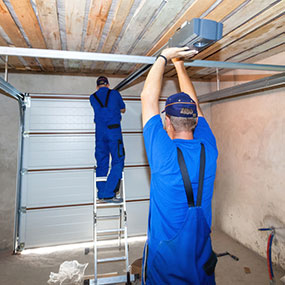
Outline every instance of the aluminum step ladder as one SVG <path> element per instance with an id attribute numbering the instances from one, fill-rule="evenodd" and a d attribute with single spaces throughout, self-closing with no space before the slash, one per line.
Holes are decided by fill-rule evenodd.
<path id="1" fill-rule="evenodd" d="M 107 180 L 107 177 L 96 177 L 96 170 L 94 170 L 93 193 L 93 232 L 94 254 L 94 279 L 89 280 L 89 284 L 118 284 L 120 283 L 131 284 L 132 281 L 135 281 L 135 276 L 130 273 L 129 258 L 128 259 L 127 220 L 126 201 L 125 192 L 124 171 L 122 174 L 120 189 L 117 195 L 118 198 L 122 198 L 122 202 L 118 203 L 108 202 L 102 202 L 97 199 L 97 191 L 96 182 L 103 182 Z M 124 255 L 108 258 L 98 258 L 98 248 L 97 241 L 98 235 L 103 235 L 107 237 L 110 235 L 116 235 L 118 242 L 118 247 L 116 248 L 122 249 L 122 239 L 124 239 Z M 104 274 L 108 277 L 98 277 L 98 263 L 121 262 L 125 261 L 125 274 L 112 276 L 113 275 Z M 103 220 L 113 220 L 115 219 L 119 220 L 118 224 L 118 228 L 113 228 L 101 230 L 98 230 L 98 221 Z M 98 215 L 98 209 L 105 209 L 112 208 L 118 209 L 118 214 L 102 215 Z"/>

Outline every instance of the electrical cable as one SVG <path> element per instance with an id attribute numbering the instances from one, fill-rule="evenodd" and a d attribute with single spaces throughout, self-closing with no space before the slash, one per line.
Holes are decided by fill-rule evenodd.
<path id="1" fill-rule="evenodd" d="M 274 279 L 274 275 L 272 265 L 272 243 L 274 236 L 274 232 L 272 231 L 269 236 L 267 246 L 267 263 L 269 275 L 270 280 L 272 281 Z"/>

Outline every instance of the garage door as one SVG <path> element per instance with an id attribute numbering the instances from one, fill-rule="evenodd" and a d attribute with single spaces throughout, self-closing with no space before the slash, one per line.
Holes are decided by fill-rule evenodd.
<path id="1" fill-rule="evenodd" d="M 89 96 L 82 96 L 39 94 L 30 94 L 30 101 L 25 112 L 23 151 L 23 162 L 20 205 L 19 230 L 19 242 L 22 248 L 28 248 L 91 241 L 92 237 L 93 178 L 93 171 L 95 162 L 94 155 L 95 140 L 94 135 L 93 111 L 89 103 Z M 124 98 L 127 106 L 127 112 L 123 115 L 122 126 L 126 154 L 125 167 L 125 179 L 128 220 L 128 230 L 129 236 L 146 234 L 149 197 L 149 169 L 143 145 L 141 118 L 141 105 L 139 100 L 135 98 Z"/>

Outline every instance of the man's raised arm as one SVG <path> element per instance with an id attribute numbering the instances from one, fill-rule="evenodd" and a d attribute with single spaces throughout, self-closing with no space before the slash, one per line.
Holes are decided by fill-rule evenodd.
<path id="1" fill-rule="evenodd" d="M 159 98 L 160 96 L 163 77 L 165 66 L 168 60 L 173 59 L 171 58 L 188 57 L 192 56 L 197 52 L 189 49 L 186 47 L 181 48 L 172 48 L 164 49 L 161 54 L 153 65 L 148 74 L 145 82 L 143 90 L 141 94 L 142 109 L 142 113 L 143 127 L 149 119 L 155 115 L 159 114 Z"/>
<path id="2" fill-rule="evenodd" d="M 176 69 L 177 74 L 178 76 L 179 84 L 181 91 L 182 92 L 187 93 L 195 102 L 197 106 L 198 116 L 200 116 L 204 117 L 204 115 L 200 107 L 196 92 L 193 85 L 191 80 L 188 75 L 184 65 L 184 61 L 178 58 L 173 58 L 172 61 Z"/>

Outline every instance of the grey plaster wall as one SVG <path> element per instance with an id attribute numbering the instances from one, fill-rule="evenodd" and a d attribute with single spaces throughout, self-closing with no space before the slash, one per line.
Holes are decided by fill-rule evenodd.
<path id="1" fill-rule="evenodd" d="M 284 227 L 277 231 L 276 238 L 273 247 L 273 259 L 285 269 L 285 197 L 284 193 L 285 185 L 284 179 L 285 167 L 285 95 L 285 88 L 258 93 L 253 96 L 222 101 L 211 105 L 211 117 L 213 129 L 216 136 L 219 151 L 218 168 L 215 186 L 214 209 L 216 225 L 222 230 L 240 242 L 265 257 L 268 233 L 257 231 L 262 227 Z"/>
<path id="2" fill-rule="evenodd" d="M 261 92 L 248 96 L 212 103 L 211 108 L 211 117 L 212 127 L 217 140 L 219 151 L 217 174 L 213 204 L 215 225 L 230 236 L 259 254 L 265 257 L 268 233 L 257 231 L 261 227 L 269 227 L 273 226 L 277 228 L 273 248 L 273 261 L 285 268 L 285 197 L 284 193 L 285 185 L 284 179 L 285 167 L 285 87 Z M 264 71 L 255 71 L 235 70 L 222 75 L 221 80 L 221 88 L 226 88 L 249 81 L 272 75 L 272 73 Z M 261 64 L 284 64 L 285 52 L 257 62 Z M 215 90 L 216 86 L 214 82 L 211 90 Z"/>
<path id="3" fill-rule="evenodd" d="M 19 118 L 18 105 L 17 101 L 0 93 L 0 103 L 1 107 L 0 118 L 0 175 L 0 250 L 8 248 L 12 250 L 13 246 L 14 219 L 15 207 L 15 200 L 17 173 L 18 134 L 19 126 Z M 77 94 L 89 94 L 95 91 L 96 77 L 78 76 L 48 75 L 32 74 L 10 74 L 9 76 L 9 83 L 16 87 L 19 91 L 29 93 L 42 93 Z M 140 80 L 121 92 L 123 96 L 135 96 L 139 97 L 141 91 L 143 87 L 144 81 Z M 165 80 L 162 95 L 165 97 L 177 92 L 177 82 L 174 80 Z M 194 82 L 198 94 L 203 94 L 209 92 L 210 83 Z M 111 87 L 113 87 L 124 78 L 109 78 Z M 205 104 L 204 109 L 209 121 L 210 119 L 210 110 L 209 105 Z"/>
<path id="4" fill-rule="evenodd" d="M 12 248 L 13 240 L 14 224 L 15 202 L 16 179 L 17 167 L 18 138 L 19 122 L 19 114 L 18 103 L 16 100 L 4 95 L 0 94 L 0 104 L 1 108 L 0 117 L 0 249 Z"/>

